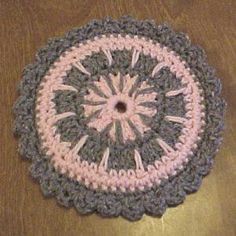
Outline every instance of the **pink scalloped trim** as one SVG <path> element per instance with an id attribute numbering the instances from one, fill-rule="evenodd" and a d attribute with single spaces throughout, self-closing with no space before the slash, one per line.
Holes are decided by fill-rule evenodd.
<path id="1" fill-rule="evenodd" d="M 154 184 L 159 184 L 162 178 L 168 178 L 169 175 L 174 175 L 178 169 L 182 168 L 184 163 L 188 161 L 188 157 L 192 155 L 192 150 L 196 148 L 200 135 L 203 130 L 204 120 L 205 115 L 204 110 L 204 105 L 201 104 L 202 98 L 202 91 L 199 87 L 199 83 L 194 81 L 195 77 L 175 53 L 157 43 L 137 36 L 131 37 L 128 35 L 124 37 L 120 35 L 116 37 L 112 35 L 108 36 L 105 35 L 100 38 L 96 37 L 93 41 L 89 40 L 85 43 L 71 48 L 61 56 L 59 60 L 50 68 L 49 72 L 41 82 L 38 94 L 36 108 L 36 113 L 38 132 L 41 138 L 43 148 L 47 151 L 47 155 L 51 157 L 52 162 L 57 169 L 62 173 L 67 173 L 70 177 L 84 182 L 86 186 L 94 188 L 100 187 L 104 190 L 110 189 L 114 191 L 120 189 L 123 191 L 129 190 L 133 191 L 137 188 L 142 190 L 146 187 L 150 187 Z M 184 125 L 178 142 L 174 147 L 170 147 L 164 140 L 158 139 L 157 142 L 162 147 L 165 152 L 160 161 L 155 161 L 154 165 L 149 165 L 146 171 L 143 167 L 141 157 L 136 149 L 134 155 L 136 166 L 136 170 L 123 170 L 117 171 L 113 169 L 107 170 L 107 163 L 109 156 L 109 149 L 104 150 L 104 154 L 100 164 L 90 163 L 80 160 L 80 156 L 77 153 L 86 141 L 87 136 L 82 137 L 76 147 L 72 149 L 70 143 L 60 141 L 60 135 L 56 133 L 55 123 L 64 117 L 75 115 L 74 113 L 70 112 L 58 115 L 55 110 L 53 100 L 55 91 L 61 88 L 63 78 L 70 69 L 75 66 L 84 73 L 90 75 L 89 71 L 84 68 L 80 62 L 94 52 L 104 51 L 108 58 L 109 64 L 112 63 L 111 50 L 124 49 L 136 51 L 131 62 L 133 66 L 139 58 L 138 51 L 157 59 L 159 63 L 151 73 L 153 75 L 164 66 L 169 67 L 171 71 L 180 79 L 183 86 L 183 91 L 168 92 L 167 96 L 174 96 L 180 93 L 184 93 L 185 107 L 187 112 L 184 118 L 187 120 L 176 119 Z M 177 118 L 169 117 L 172 120 Z"/>

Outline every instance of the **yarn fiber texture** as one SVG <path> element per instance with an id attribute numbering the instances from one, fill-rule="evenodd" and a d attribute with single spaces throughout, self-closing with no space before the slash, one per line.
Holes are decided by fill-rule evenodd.
<path id="1" fill-rule="evenodd" d="M 60 204 L 66 207 L 75 207 L 80 214 L 96 213 L 105 217 L 115 217 L 120 216 L 133 221 L 141 219 L 143 214 L 162 216 L 167 208 L 183 203 L 186 195 L 197 191 L 201 184 L 202 178 L 208 174 L 212 167 L 214 158 L 221 142 L 224 119 L 225 102 L 221 96 L 221 84 L 214 69 L 208 65 L 206 55 L 203 49 L 191 43 L 189 37 L 182 33 L 178 33 L 166 24 L 157 25 L 153 20 L 136 20 L 130 17 L 123 17 L 117 20 L 106 18 L 102 20 L 95 20 L 82 27 L 74 29 L 61 38 L 50 39 L 46 46 L 39 50 L 33 63 L 25 67 L 19 87 L 20 95 L 14 106 L 15 120 L 14 131 L 19 139 L 19 151 L 21 156 L 31 161 L 30 174 L 38 181 L 45 196 L 55 197 Z"/>

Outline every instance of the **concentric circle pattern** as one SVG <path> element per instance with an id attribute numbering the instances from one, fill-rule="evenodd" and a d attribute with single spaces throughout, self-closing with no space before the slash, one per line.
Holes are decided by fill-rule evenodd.
<path id="1" fill-rule="evenodd" d="M 20 136 L 19 148 L 21 155 L 32 160 L 31 173 L 39 182 L 45 196 L 55 196 L 63 206 L 75 206 L 81 214 L 96 212 L 103 216 L 122 216 L 130 220 L 139 220 L 144 213 L 161 217 L 167 207 L 182 203 L 186 194 L 194 192 L 199 188 L 202 179 L 211 169 L 214 155 L 218 149 L 221 139 L 225 101 L 220 97 L 221 85 L 214 71 L 207 63 L 205 54 L 202 49 L 191 44 L 189 38 L 182 33 L 177 33 L 165 25 L 157 25 L 152 21 L 137 21 L 129 17 L 123 17 L 118 20 L 106 19 L 92 22 L 83 27 L 70 31 L 65 37 L 51 40 L 46 47 L 38 52 L 35 62 L 25 68 L 20 87 L 20 96 L 15 105 L 15 132 Z"/>

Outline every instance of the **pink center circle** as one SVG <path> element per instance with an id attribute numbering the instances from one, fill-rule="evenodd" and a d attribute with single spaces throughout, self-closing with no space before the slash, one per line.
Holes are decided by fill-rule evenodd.
<path id="1" fill-rule="evenodd" d="M 125 119 L 132 115 L 134 112 L 135 107 L 134 102 L 132 99 L 127 96 L 120 94 L 121 95 L 117 95 L 110 98 L 107 103 L 107 108 L 109 113 L 112 114 L 113 119 L 115 119 L 120 120 Z M 119 108 L 121 109 L 121 111 L 118 109 Z M 117 106 L 118 104 L 119 106 L 118 108 Z"/>
<path id="2" fill-rule="evenodd" d="M 89 118 L 88 126 L 95 129 L 100 132 L 108 126 L 112 126 L 109 132 L 110 138 L 115 141 L 116 137 L 115 133 L 117 120 L 120 124 L 120 130 L 122 130 L 122 139 L 125 143 L 128 140 L 135 140 L 136 136 L 135 133 L 130 126 L 131 123 L 136 127 L 141 135 L 142 135 L 151 128 L 143 123 L 139 115 L 142 114 L 151 117 L 155 115 L 156 111 L 156 107 L 145 107 L 142 105 L 146 102 L 155 102 L 155 100 L 158 95 L 154 91 L 150 90 L 150 86 L 146 82 L 142 82 L 137 89 L 138 76 L 132 77 L 128 74 L 122 76 L 119 72 L 116 76 L 111 74 L 109 76 L 110 78 L 101 77 L 98 81 L 94 82 L 94 86 L 100 89 L 100 91 L 105 97 L 95 93 L 92 88 L 89 90 L 88 95 L 85 96 L 85 101 L 89 101 L 89 103 L 83 104 L 85 116 Z M 149 93 L 142 93 L 141 91 L 149 89 Z M 117 104 L 122 107 L 118 107 L 119 108 L 124 108 L 118 111 Z M 94 102 L 98 105 L 89 105 Z M 96 114 L 96 117 L 90 117 Z M 107 80 L 111 80 L 108 84 Z M 133 89 L 136 84 L 136 89 Z M 113 89 L 111 89 L 111 83 Z"/>

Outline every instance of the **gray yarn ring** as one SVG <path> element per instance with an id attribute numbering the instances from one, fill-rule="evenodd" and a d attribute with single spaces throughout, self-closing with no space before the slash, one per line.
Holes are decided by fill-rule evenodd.
<path id="1" fill-rule="evenodd" d="M 35 61 L 24 69 L 23 76 L 19 89 L 20 95 L 14 107 L 15 117 L 15 133 L 19 138 L 19 151 L 21 156 L 32 161 L 30 170 L 33 178 L 37 179 L 45 196 L 55 196 L 60 204 L 67 207 L 74 206 L 82 215 L 95 212 L 102 216 L 109 217 L 122 216 L 130 220 L 138 220 L 145 214 L 156 216 L 162 216 L 168 206 L 175 206 L 183 202 L 186 195 L 197 191 L 200 186 L 203 177 L 208 174 L 212 166 L 214 157 L 222 140 L 223 121 L 225 106 L 224 100 L 220 97 L 221 87 L 220 81 L 216 78 L 215 71 L 206 63 L 206 56 L 203 50 L 197 46 L 192 45 L 187 37 L 182 33 L 176 33 L 167 25 L 157 25 L 152 21 L 141 21 L 135 20 L 130 17 L 123 17 L 118 20 L 108 18 L 91 22 L 85 26 L 71 31 L 61 38 L 50 40 L 46 46 L 37 53 Z M 48 158 L 42 148 L 40 138 L 35 123 L 35 104 L 37 92 L 42 79 L 56 60 L 69 48 L 79 43 L 97 36 L 111 34 L 134 35 L 144 36 L 169 48 L 177 53 L 187 64 L 192 72 L 197 78 L 204 92 L 206 115 L 205 119 L 206 125 L 197 149 L 194 150 L 193 157 L 185 164 L 183 169 L 178 171 L 175 175 L 161 181 L 160 185 L 153 186 L 143 191 L 139 190 L 123 192 L 119 190 L 111 192 L 100 189 L 93 189 L 57 171 Z M 164 79 L 163 86 L 156 87 L 160 93 L 160 101 L 157 106 L 160 112 L 155 116 L 154 129 L 161 130 L 160 125 L 164 114 L 170 107 L 162 94 L 165 84 Z M 58 93 L 56 98 L 58 102 L 57 110 L 68 109 L 66 104 L 71 104 L 75 100 L 72 95 Z M 133 168 L 135 162 L 118 161 L 114 159 L 114 168 Z M 147 135 L 137 141 L 139 146 L 144 143 L 154 134 L 147 131 Z M 58 132 L 62 133 L 70 128 L 68 124 L 58 124 Z M 66 140 L 75 140 L 76 136 L 72 133 L 62 136 Z M 73 84 L 73 75 L 77 79 L 76 73 L 82 75 L 74 69 L 68 77 Z M 143 153 L 145 167 L 153 160 L 145 156 L 145 147 Z M 164 70 L 159 77 L 160 81 L 163 76 L 170 76 L 169 72 Z M 133 140 L 127 145 L 127 149 L 138 145 Z M 92 129 L 86 129 L 94 137 L 99 134 Z M 74 104 L 71 109 L 75 109 L 80 115 L 79 105 Z M 148 67 L 153 63 L 146 57 L 145 62 Z M 146 78 L 140 69 L 141 78 Z M 92 161 L 89 154 L 86 160 Z M 76 127 L 73 120 L 71 127 Z M 87 60 L 88 66 L 92 63 Z M 105 74 L 112 71 L 103 71 Z M 182 113 L 177 108 L 176 112 Z M 117 68 L 111 68 L 114 72 Z M 83 156 L 87 156 L 85 150 Z M 88 86 L 85 81 L 84 87 Z M 165 134 L 166 128 L 162 129 Z M 149 152 L 147 156 L 152 156 Z M 153 154 L 153 158 L 157 157 Z"/>

